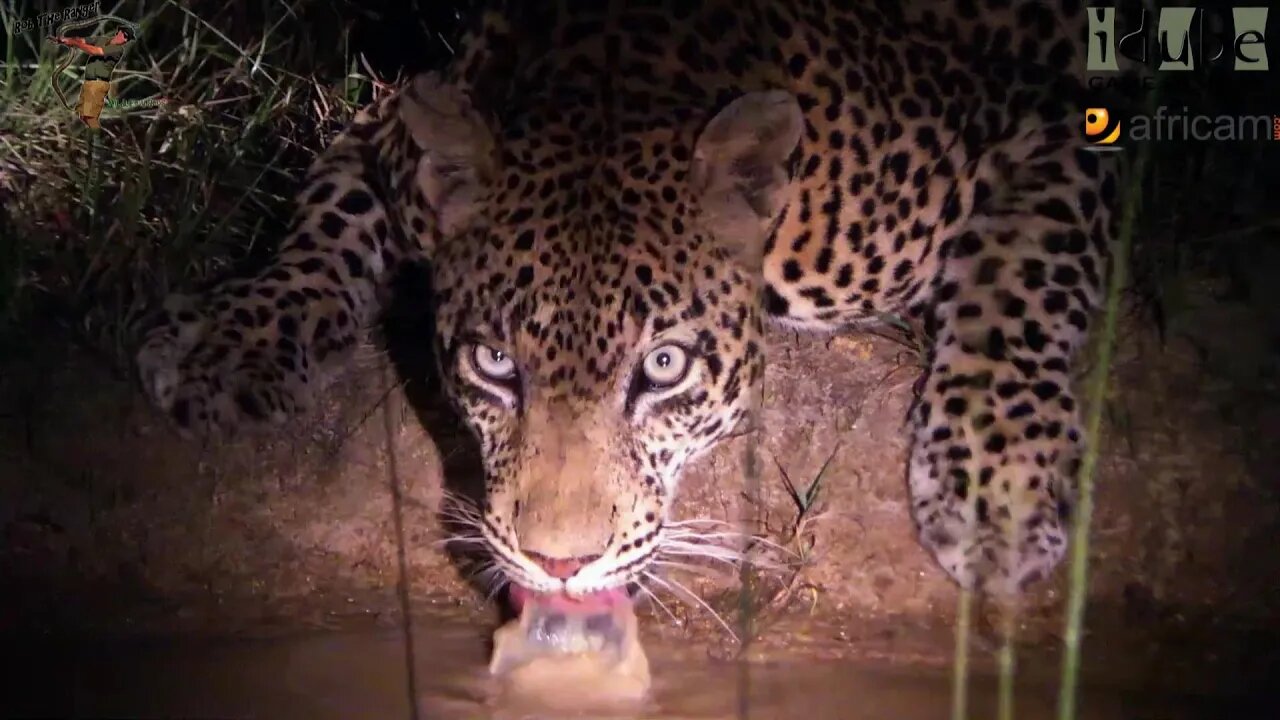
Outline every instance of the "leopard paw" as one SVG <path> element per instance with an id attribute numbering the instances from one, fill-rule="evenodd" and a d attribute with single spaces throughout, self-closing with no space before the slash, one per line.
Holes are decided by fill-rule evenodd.
<path id="1" fill-rule="evenodd" d="M 147 395 L 187 433 L 198 435 L 231 435 L 242 426 L 264 421 L 280 423 L 310 408 L 315 390 L 355 341 L 354 321 L 338 299 L 327 297 L 315 299 L 242 280 L 230 284 L 204 298 L 180 295 L 170 297 L 144 336 L 137 355 L 139 377 Z"/>
<path id="2" fill-rule="evenodd" d="M 1052 383 L 1031 383 L 1006 374 L 1001 366 L 967 368 L 969 373 L 944 366 L 934 372 L 915 412 L 916 432 L 910 467 L 912 510 L 922 543 L 961 586 L 997 595 L 1016 595 L 1051 574 L 1066 554 L 1081 446 L 1074 401 L 1064 389 Z"/>

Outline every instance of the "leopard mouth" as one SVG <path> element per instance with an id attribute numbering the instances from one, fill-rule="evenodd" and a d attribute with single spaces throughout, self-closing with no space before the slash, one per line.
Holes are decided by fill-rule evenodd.
<path id="1" fill-rule="evenodd" d="M 490 671 L 497 675 L 506 675 L 521 669 L 542 667 L 542 673 L 555 668 L 555 686 L 565 666 L 554 664 L 568 658 L 575 658 L 579 664 L 566 666 L 610 677 L 620 672 L 627 674 L 627 663 L 645 665 L 643 673 L 647 678 L 647 665 L 639 645 L 636 620 L 630 590 L 624 586 L 573 596 L 560 592 L 535 592 L 525 587 L 512 585 L 508 594 L 510 604 L 517 614 L 517 619 L 508 622 L 495 635 Z"/>
<path id="2" fill-rule="evenodd" d="M 521 616 L 532 608 L 541 611 L 550 611 L 572 615 L 595 615 L 630 607 L 634 593 L 629 588 L 621 586 L 573 596 L 563 591 L 551 593 L 535 591 L 517 584 L 511 584 L 508 599 L 515 616 Z"/>

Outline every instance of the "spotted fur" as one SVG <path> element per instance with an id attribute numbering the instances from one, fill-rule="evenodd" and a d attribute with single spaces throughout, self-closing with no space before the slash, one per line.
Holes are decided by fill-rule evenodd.
<path id="1" fill-rule="evenodd" d="M 668 510 L 684 466 L 735 430 L 762 375 L 764 321 L 817 331 L 841 330 L 892 313 L 918 318 L 933 340 L 927 382 L 914 410 L 908 485 L 921 540 L 949 574 L 966 587 L 1012 593 L 1048 573 L 1063 556 L 1081 440 L 1069 373 L 1102 287 L 1115 184 L 1111 171 L 1080 141 L 1080 88 L 1070 72 L 1082 47 L 1080 4 L 986 0 L 942 5 L 792 0 L 665 0 L 598 2 L 565 0 L 500 6 L 482 15 L 461 56 L 444 73 L 425 75 L 364 111 L 315 163 L 300 194 L 295 224 L 273 265 L 196 298 L 174 297 L 138 355 L 147 392 L 184 427 L 205 432 L 296 412 L 347 362 L 362 330 L 376 320 L 396 271 L 406 263 L 430 260 L 442 377 L 482 447 L 488 484 L 482 531 L 501 570 L 527 590 L 585 593 L 634 581 L 669 535 Z"/>

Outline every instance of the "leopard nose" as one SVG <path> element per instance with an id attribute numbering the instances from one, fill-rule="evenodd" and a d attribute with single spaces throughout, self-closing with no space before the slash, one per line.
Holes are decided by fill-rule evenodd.
<path id="1" fill-rule="evenodd" d="M 599 558 L 601 555 L 588 555 L 570 558 L 558 558 L 531 551 L 525 551 L 526 556 L 541 567 L 549 574 L 558 579 L 568 579 L 584 566 Z"/>

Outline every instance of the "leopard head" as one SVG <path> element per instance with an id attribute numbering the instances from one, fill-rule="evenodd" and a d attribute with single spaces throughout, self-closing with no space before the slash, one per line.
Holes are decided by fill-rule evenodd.
<path id="1" fill-rule="evenodd" d="M 496 565 L 513 584 L 515 594 L 616 597 L 660 555 L 683 541 L 669 513 L 684 467 L 731 433 L 743 419 L 762 374 L 761 264 L 766 245 L 790 198 L 789 164 L 804 123 L 796 99 L 782 91 L 747 93 L 713 114 L 671 112 L 656 119 L 608 118 L 590 106 L 548 100 L 494 124 L 481 119 L 457 90 L 438 84 L 420 87 L 404 106 L 405 123 L 423 152 L 418 179 L 440 228 L 432 259 L 437 325 L 436 348 L 445 385 L 481 445 L 487 496 L 476 523 Z"/>

